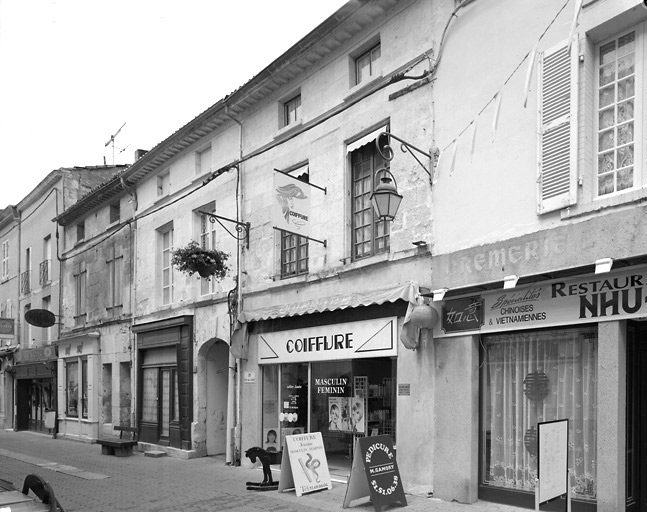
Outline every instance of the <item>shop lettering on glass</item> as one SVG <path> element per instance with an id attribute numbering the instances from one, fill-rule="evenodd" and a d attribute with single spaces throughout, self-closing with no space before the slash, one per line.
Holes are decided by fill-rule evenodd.
<path id="1" fill-rule="evenodd" d="M 483 300 L 479 297 L 468 297 L 464 298 L 445 301 L 442 308 L 442 328 L 445 333 L 473 330 L 479 329 L 483 323 Z"/>
<path id="2" fill-rule="evenodd" d="M 348 386 L 348 378 L 319 378 L 315 379 L 315 385 L 317 390 L 317 394 L 337 394 L 344 395 L 348 394 L 349 389 Z"/>
<path id="3" fill-rule="evenodd" d="M 286 344 L 286 349 L 288 353 L 299 352 L 313 352 L 339 350 L 352 349 L 353 333 L 349 332 L 345 333 L 338 333 L 330 335 L 316 336 L 292 339 L 289 339 Z"/>
<path id="4" fill-rule="evenodd" d="M 633 274 L 616 277 L 589 281 L 572 284 L 557 282 L 551 285 L 551 298 L 578 296 L 579 300 L 579 319 L 624 315 L 638 314 L 647 299 L 644 289 L 647 278 L 641 274 Z"/>

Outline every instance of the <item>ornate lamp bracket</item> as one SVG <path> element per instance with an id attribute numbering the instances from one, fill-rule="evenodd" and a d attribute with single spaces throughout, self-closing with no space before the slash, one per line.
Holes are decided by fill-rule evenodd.
<path id="1" fill-rule="evenodd" d="M 211 223 L 215 223 L 218 222 L 231 236 L 240 241 L 246 240 L 246 248 L 249 249 L 249 231 L 251 226 L 249 222 L 242 222 L 222 216 L 203 211 L 199 211 L 200 214 L 206 215 Z M 235 228 L 236 232 L 235 234 L 227 228 L 221 221 L 225 221 L 233 223 L 237 226 Z"/>
<path id="2" fill-rule="evenodd" d="M 397 140 L 400 144 L 402 152 L 411 154 L 413 157 L 425 171 L 429 175 L 430 183 L 432 179 L 432 173 L 422 162 L 416 153 L 423 155 L 429 159 L 429 166 L 431 166 L 432 159 L 432 155 L 418 148 L 389 132 L 381 132 L 376 141 L 377 149 L 381 156 L 388 161 L 391 161 L 394 157 L 394 151 L 390 144 L 392 138 L 393 139 Z"/>

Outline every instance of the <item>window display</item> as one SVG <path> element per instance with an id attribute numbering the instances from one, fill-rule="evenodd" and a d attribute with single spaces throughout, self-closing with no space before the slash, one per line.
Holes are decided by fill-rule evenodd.
<path id="1" fill-rule="evenodd" d="M 285 436 L 308 432 L 321 432 L 330 468 L 348 470 L 352 460 L 352 447 L 357 436 L 388 434 L 395 440 L 395 406 L 394 388 L 396 360 L 389 358 L 370 359 L 308 363 L 299 363 L 265 366 L 263 372 L 263 412 L 262 441 L 266 449 L 274 448 L 280 450 L 284 445 Z M 279 434 L 279 447 L 274 447 Z"/>
<path id="2" fill-rule="evenodd" d="M 597 429 L 596 416 L 597 394 L 597 329 L 589 327 L 545 331 L 519 332 L 485 336 L 483 340 L 484 360 L 482 372 L 481 397 L 483 415 L 481 422 L 481 445 L 482 457 L 481 480 L 486 486 L 533 492 L 537 474 L 536 423 L 569 418 L 569 466 L 573 475 L 573 496 L 580 499 L 596 499 L 596 459 Z"/>

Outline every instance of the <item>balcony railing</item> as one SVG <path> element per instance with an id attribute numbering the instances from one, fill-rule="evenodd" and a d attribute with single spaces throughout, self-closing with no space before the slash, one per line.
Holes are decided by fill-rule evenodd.
<path id="1" fill-rule="evenodd" d="M 42 287 L 51 284 L 51 260 L 46 260 L 40 263 L 39 274 L 39 283 Z"/>
<path id="2" fill-rule="evenodd" d="M 31 271 L 26 271 L 21 274 L 20 287 L 21 285 L 21 293 L 24 295 L 31 293 Z"/>

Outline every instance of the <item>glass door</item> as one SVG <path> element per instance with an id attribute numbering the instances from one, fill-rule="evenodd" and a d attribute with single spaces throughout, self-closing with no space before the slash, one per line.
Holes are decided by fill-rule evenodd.
<path id="1" fill-rule="evenodd" d="M 169 445 L 171 436 L 171 425 L 177 422 L 179 415 L 177 380 L 177 369 L 168 367 L 150 367 L 143 369 L 142 414 L 141 418 L 142 440 L 149 442 Z"/>
<path id="2" fill-rule="evenodd" d="M 281 432 L 281 447 L 284 447 L 285 435 L 296 435 L 308 432 L 308 363 L 298 363 L 296 364 L 285 364 L 281 365 L 281 381 L 280 398 L 281 404 L 279 417 Z"/>

